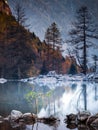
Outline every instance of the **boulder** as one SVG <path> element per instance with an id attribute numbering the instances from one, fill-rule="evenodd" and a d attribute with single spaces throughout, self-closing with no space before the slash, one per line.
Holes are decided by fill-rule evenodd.
<path id="1" fill-rule="evenodd" d="M 37 117 L 35 114 L 31 113 L 26 113 L 22 115 L 22 117 L 26 124 L 27 122 L 27 124 L 34 123 L 36 121 Z"/>
<path id="2" fill-rule="evenodd" d="M 94 120 L 98 119 L 98 114 L 94 115 L 93 115 L 89 117 L 88 118 L 86 122 L 87 125 L 91 125 L 91 124 Z"/>
<path id="3" fill-rule="evenodd" d="M 36 118 L 38 118 L 36 117 L 38 116 L 33 113 L 25 113 L 21 116 L 24 117 L 29 117 L 27 116 L 31 117 L 29 116 Z"/>
<path id="4" fill-rule="evenodd" d="M 90 117 L 91 113 L 87 111 L 81 111 L 83 112 L 79 112 L 77 116 L 77 120 L 80 122 L 82 122 L 86 123 L 86 120 Z"/>
<path id="5" fill-rule="evenodd" d="M 23 117 L 32 116 L 32 114 L 30 113 L 25 113 L 21 116 Z"/>
<path id="6" fill-rule="evenodd" d="M 78 115 L 74 114 L 70 113 L 72 114 L 66 115 L 67 119 L 66 117 L 65 122 L 76 123 L 77 117 L 77 116 Z"/>
<path id="7" fill-rule="evenodd" d="M 96 127 L 98 127 L 98 118 L 94 120 L 91 124 L 91 126 Z"/>
<path id="8" fill-rule="evenodd" d="M 20 116 L 21 118 L 23 114 L 19 111 L 15 110 L 12 110 L 11 113 L 11 120 L 16 120 L 20 118 Z"/>

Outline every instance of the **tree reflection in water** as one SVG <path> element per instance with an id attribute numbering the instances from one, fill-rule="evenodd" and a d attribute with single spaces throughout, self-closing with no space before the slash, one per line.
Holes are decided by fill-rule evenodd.
<path id="1" fill-rule="evenodd" d="M 15 82 L 7 82 L 4 84 L 0 84 L 0 115 L 5 116 L 7 116 L 11 111 L 13 109 L 19 110 L 24 113 L 29 112 L 38 113 L 38 116 L 42 117 L 47 116 L 54 115 L 60 118 L 61 122 L 57 124 L 53 124 L 51 127 L 51 124 L 47 124 L 39 123 L 32 125 L 31 126 L 29 129 L 27 125 L 27 130 L 37 130 L 35 129 L 42 130 L 64 130 L 68 130 L 68 129 L 63 122 L 63 120 L 68 113 L 77 113 L 79 109 L 80 110 L 88 110 L 92 113 L 97 113 L 98 111 L 98 107 L 97 109 L 98 103 L 98 83 L 82 82 L 66 82 L 66 84 L 61 86 L 57 86 L 52 89 L 47 86 L 40 86 L 32 84 L 28 82 L 24 83 L 23 82 L 19 82 L 13 81 Z M 7 122 L 4 123 L 6 124 L 2 124 L 2 126 L 0 122 L 0 130 L 22 130 L 25 128 L 21 128 L 15 129 L 17 128 L 12 129 L 9 123 Z M 26 99 L 25 96 L 27 94 L 32 91 L 37 94 L 37 99 L 35 96 L 32 100 L 32 107 Z M 87 128 L 78 126 L 77 129 L 80 130 L 96 130 L 92 128 L 87 129 Z M 69 129 L 77 127 L 72 124 L 70 127 L 68 125 Z M 37 104 L 36 102 L 37 107 L 33 105 L 36 98 L 37 100 Z M 37 111 L 34 109 L 37 108 Z M 39 97 L 38 95 L 39 93 Z"/>

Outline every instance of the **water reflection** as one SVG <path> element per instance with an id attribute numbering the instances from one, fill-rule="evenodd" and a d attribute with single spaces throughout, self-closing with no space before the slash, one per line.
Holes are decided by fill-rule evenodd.
<path id="1" fill-rule="evenodd" d="M 31 111 L 29 112 L 39 113 L 39 116 L 43 115 L 43 114 L 48 116 L 52 114 L 57 114 L 62 113 L 63 115 L 67 114 L 71 112 L 75 112 L 75 113 L 79 110 L 90 110 L 94 113 L 97 112 L 97 108 L 96 107 L 98 103 L 98 83 L 78 82 L 66 82 L 65 86 L 55 87 L 54 89 L 50 89 L 48 86 L 44 86 L 40 87 L 41 86 L 31 84 L 27 82 L 26 83 L 13 81 L 14 82 L 7 82 L 4 84 L 0 84 L 0 111 L 1 115 L 5 115 L 9 114 L 12 109 L 16 109 L 22 111 L 22 112 L 26 112 Z M 28 98 L 31 98 L 27 100 L 26 96 L 29 95 Z M 31 97 L 32 95 L 32 99 L 30 96 L 30 92 L 32 92 Z M 37 110 L 37 111 L 35 110 L 36 108 Z"/>
<path id="2" fill-rule="evenodd" d="M 29 86 L 25 83 L 25 84 L 21 82 L 8 82 L 4 84 L 0 84 L 0 115 L 8 115 L 12 109 L 16 109 L 25 111 L 29 110 L 29 107 L 28 109 L 26 105 L 27 103 L 27 102 L 24 97 L 25 94 L 32 90 L 33 89 L 29 87 L 31 86 L 27 87 Z"/>
<path id="3" fill-rule="evenodd" d="M 98 83 L 82 82 L 66 82 L 66 84 L 62 86 L 57 86 L 52 88 L 48 86 L 40 86 L 36 84 L 32 84 L 28 82 L 24 82 L 10 81 L 12 82 L 7 82 L 4 84 L 0 84 L 0 115 L 4 116 L 8 116 L 6 115 L 10 114 L 11 110 L 14 109 L 22 111 L 23 113 L 28 112 L 32 112 L 38 114 L 39 117 L 47 117 L 51 115 L 53 115 L 58 116 L 61 120 L 60 124 L 59 125 L 57 124 L 52 126 L 45 124 L 40 123 L 29 126 L 27 125 L 25 129 L 28 130 L 37 130 L 35 129 L 41 130 L 45 129 L 50 130 L 66 130 L 70 128 L 71 130 L 70 126 L 65 127 L 67 126 L 63 123 L 63 119 L 65 118 L 66 114 L 75 113 L 76 113 L 80 110 L 88 110 L 93 114 L 98 112 L 98 107 L 97 109 L 98 103 Z M 0 125 L 0 130 L 7 130 L 6 128 L 4 129 Z M 76 126 L 73 126 L 73 129 L 77 129 Z M 78 126 L 78 130 L 81 130 L 80 126 L 79 128 Z M 92 128 L 87 129 L 89 130 L 93 130 Z M 86 130 L 87 128 L 82 128 Z M 31 92 L 31 96 L 30 94 Z"/>

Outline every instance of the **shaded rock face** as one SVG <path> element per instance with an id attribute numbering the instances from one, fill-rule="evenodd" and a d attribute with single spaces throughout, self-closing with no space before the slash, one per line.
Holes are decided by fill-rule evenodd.
<path id="1" fill-rule="evenodd" d="M 7 5 L 7 0 L 0 0 L 0 12 L 4 13 L 8 15 L 11 15 L 12 14 L 8 4 Z"/>

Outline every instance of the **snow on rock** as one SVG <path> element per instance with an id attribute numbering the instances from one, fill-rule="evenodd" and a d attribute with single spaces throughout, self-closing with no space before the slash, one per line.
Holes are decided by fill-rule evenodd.
<path id="1" fill-rule="evenodd" d="M 54 71 L 48 71 L 50 72 L 46 75 L 49 76 L 56 76 L 58 74 Z"/>
<path id="2" fill-rule="evenodd" d="M 74 81 L 72 82 L 77 81 L 87 81 L 91 80 L 89 81 L 95 80 L 93 81 L 98 81 L 98 74 L 92 73 L 87 74 L 86 76 L 83 74 L 82 73 L 74 75 L 69 74 L 65 74 L 61 75 L 63 74 L 58 74 L 54 71 L 50 71 L 47 75 L 41 75 L 34 77 L 33 77 L 26 79 L 21 79 L 22 82 L 28 82 L 35 85 L 39 85 L 40 87 L 43 86 L 47 86 L 51 89 L 53 89 L 60 86 L 64 86 L 65 85 L 67 81 L 72 81 L 70 82 Z"/>
<path id="3" fill-rule="evenodd" d="M 16 120 L 22 116 L 23 115 L 20 111 L 14 110 L 12 110 L 11 113 L 11 118 L 12 120 Z"/>
<path id="4" fill-rule="evenodd" d="M 0 78 L 0 83 L 2 84 L 6 82 L 7 82 L 7 80 L 3 78 Z"/>
<path id="5" fill-rule="evenodd" d="M 47 86 L 51 89 L 53 89 L 60 86 L 64 86 L 66 83 L 66 81 L 82 81 L 83 80 L 83 76 L 85 76 L 80 74 L 74 75 L 68 75 L 56 74 L 56 72 L 55 71 L 51 71 L 46 75 L 40 75 L 36 77 L 32 78 L 29 80 L 26 81 L 32 84 L 36 84 L 34 85 L 38 84 L 40 86 Z"/>

